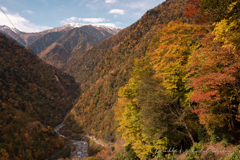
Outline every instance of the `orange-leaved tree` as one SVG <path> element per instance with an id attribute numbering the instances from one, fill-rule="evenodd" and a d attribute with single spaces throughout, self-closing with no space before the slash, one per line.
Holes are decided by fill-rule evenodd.
<path id="1" fill-rule="evenodd" d="M 193 121 L 189 119 L 191 119 L 191 111 L 192 109 L 187 95 L 191 91 L 191 87 L 185 85 L 189 82 L 188 69 L 188 60 L 192 53 L 194 53 L 200 46 L 200 42 L 201 38 L 205 35 L 206 30 L 202 26 L 196 25 L 187 24 L 180 22 L 170 22 L 167 26 L 163 27 L 159 35 L 159 46 L 155 51 L 150 54 L 151 58 L 151 62 L 156 72 L 154 76 L 161 78 L 163 80 L 161 84 L 168 95 L 173 99 L 170 107 L 171 107 L 176 119 L 178 119 L 180 124 L 182 125 L 188 136 L 194 144 L 194 139 L 191 132 L 194 132 L 196 125 L 193 125 Z"/>
<path id="2" fill-rule="evenodd" d="M 199 115 L 200 123 L 205 125 L 206 129 L 211 132 L 216 126 L 223 126 L 227 124 L 229 128 L 232 132 L 233 136 L 236 136 L 236 132 L 237 126 L 236 117 L 239 113 L 238 114 L 238 110 L 240 99 L 239 93 L 240 87 L 240 68 L 239 70 L 240 63 L 240 59 L 239 50 L 235 50 L 230 47 L 222 47 L 220 42 L 214 39 L 214 34 L 209 34 L 202 40 L 202 48 L 195 53 L 191 59 L 192 64 L 190 68 L 191 70 L 190 74 L 194 75 L 194 76 L 190 85 L 194 88 L 194 92 L 191 96 L 191 101 L 197 103 L 197 108 L 195 108 L 195 112 Z"/>
<path id="3" fill-rule="evenodd" d="M 194 88 L 194 92 L 191 96 L 191 101 L 197 103 L 197 108 L 195 108 L 195 113 L 199 114 L 200 123 L 204 125 L 208 132 L 212 132 L 217 126 L 224 127 L 226 124 L 231 131 L 233 136 L 236 138 L 236 133 L 239 128 L 237 126 L 240 124 L 236 121 L 239 116 L 239 106 L 240 98 L 239 94 L 240 86 L 240 78 L 239 74 L 240 72 L 239 68 L 240 64 L 240 56 L 239 52 L 240 36 L 239 28 L 240 18 L 235 15 L 227 19 L 223 19 L 215 25 L 213 32 L 209 33 L 202 41 L 202 47 L 195 52 L 192 57 L 190 61 L 191 64 L 189 73 L 193 75 L 192 82 L 189 84 Z M 229 13 L 236 9 L 239 1 L 238 2 L 234 2 L 230 4 L 227 8 Z"/>

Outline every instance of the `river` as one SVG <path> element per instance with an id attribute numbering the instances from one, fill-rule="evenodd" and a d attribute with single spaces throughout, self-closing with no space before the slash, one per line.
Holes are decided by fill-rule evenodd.
<path id="1" fill-rule="evenodd" d="M 78 158 L 78 160 L 80 160 L 84 158 L 84 157 L 88 157 L 88 152 L 87 154 L 88 147 L 88 143 L 85 141 L 78 141 L 70 139 L 72 143 L 75 147 L 75 151 L 71 152 L 70 159 L 71 160 L 74 158 Z M 69 138 L 61 134 L 60 133 L 61 128 L 66 124 L 64 122 L 68 114 L 69 113 L 67 113 L 64 118 L 62 122 L 53 129 L 57 134 L 64 138 L 69 139 Z"/>
<path id="2" fill-rule="evenodd" d="M 70 139 L 72 143 L 75 147 L 75 151 L 71 152 L 71 154 L 69 158 L 72 160 L 72 158 L 78 158 L 80 160 L 84 158 L 84 157 L 88 157 L 88 152 L 87 154 L 88 147 L 88 143 L 85 141 L 78 141 Z M 64 122 L 67 116 L 68 116 L 68 111 L 64 118 L 62 122 L 53 129 L 57 134 L 64 138 L 68 139 L 70 138 L 63 136 L 65 135 L 60 134 L 61 127 L 62 128 L 65 124 Z M 63 86 L 61 82 L 57 76 L 56 74 L 55 77 L 56 80 L 65 92 L 66 92 L 66 91 Z M 72 101 L 72 106 L 74 105 Z"/>

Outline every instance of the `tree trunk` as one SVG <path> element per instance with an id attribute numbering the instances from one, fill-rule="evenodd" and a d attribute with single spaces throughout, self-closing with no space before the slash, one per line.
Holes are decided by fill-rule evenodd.
<path id="1" fill-rule="evenodd" d="M 231 131 L 231 133 L 235 140 L 239 139 L 238 138 L 236 134 L 236 132 L 235 121 L 234 123 L 235 119 L 234 117 L 235 117 L 232 113 L 230 106 L 228 107 L 229 113 L 230 117 L 231 116 L 228 123 L 228 126 Z"/>
<path id="2" fill-rule="evenodd" d="M 184 125 L 186 129 L 193 145 L 194 141 L 195 142 L 191 133 L 190 132 L 188 127 L 185 121 L 183 120 Z"/>

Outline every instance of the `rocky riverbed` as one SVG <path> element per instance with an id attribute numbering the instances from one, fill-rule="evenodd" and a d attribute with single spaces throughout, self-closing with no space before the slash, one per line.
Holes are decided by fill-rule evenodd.
<path id="1" fill-rule="evenodd" d="M 74 158 L 78 158 L 78 160 L 82 160 L 83 158 L 88 157 L 88 153 L 87 152 L 88 148 L 88 144 L 87 142 L 83 140 L 83 141 L 72 140 L 70 139 L 71 141 L 72 143 L 75 147 L 75 151 L 71 152 L 70 159 L 72 160 Z M 64 119 L 62 123 L 56 126 L 53 130 L 62 137 L 65 138 L 69 139 L 70 138 L 68 138 L 65 136 L 61 134 L 60 133 L 60 129 L 65 125 L 64 122 L 64 121 L 68 114 L 67 114 Z"/>
<path id="2" fill-rule="evenodd" d="M 75 158 L 74 157 L 79 159 L 80 160 L 84 158 L 84 157 L 88 157 L 88 152 L 87 154 L 88 147 L 88 143 L 84 141 L 76 141 L 72 140 L 72 142 L 75 147 L 76 148 L 74 152 L 71 153 L 71 158 Z"/>

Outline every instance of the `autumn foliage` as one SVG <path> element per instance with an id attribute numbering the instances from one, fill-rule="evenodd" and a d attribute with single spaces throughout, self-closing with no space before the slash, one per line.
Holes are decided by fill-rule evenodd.
<path id="1" fill-rule="evenodd" d="M 200 141 L 204 142 L 209 141 L 215 142 L 223 140 L 227 142 L 238 142 L 240 130 L 240 24 L 239 10 L 240 6 L 240 0 L 168 0 L 145 14 L 141 19 L 132 25 L 87 51 L 66 69 L 81 82 L 81 89 L 82 93 L 75 105 L 66 119 L 65 133 L 76 133 L 83 132 L 113 143 L 117 137 L 125 140 L 125 152 L 117 155 L 123 159 L 151 159 L 158 156 L 158 150 L 164 150 L 173 147 L 184 150 Z M 56 69 L 48 66 L 23 48 L 1 36 L 0 42 L 1 82 L 0 116 L 4 118 L 0 119 L 0 158 L 31 159 L 43 159 L 63 147 L 63 141 L 53 133 L 50 127 L 60 122 L 76 94 L 74 89 L 77 85 L 72 78 Z M 58 76 L 63 86 L 56 82 L 54 75 Z M 103 151 L 98 154 L 105 158 L 108 152 Z M 68 96 L 73 94 L 72 99 Z M 35 146 L 40 143 L 40 147 Z"/>
<path id="2" fill-rule="evenodd" d="M 185 16 L 192 18 L 199 24 L 189 24 L 179 21 L 169 22 L 153 37 L 151 42 L 148 47 L 149 52 L 144 58 L 135 60 L 135 64 L 133 68 L 132 77 L 124 88 L 120 88 L 118 103 L 115 109 L 115 120 L 118 125 L 118 133 L 125 141 L 127 145 L 131 145 L 134 151 L 139 158 L 154 157 L 156 156 L 154 143 L 164 145 L 160 147 L 170 147 L 174 145 L 178 148 L 183 148 L 185 144 L 193 143 L 197 141 L 220 141 L 223 139 L 230 142 L 239 140 L 240 121 L 239 123 L 240 111 L 239 107 L 240 101 L 240 54 L 239 23 L 240 18 L 237 13 L 233 14 L 240 1 L 220 1 L 217 5 L 214 0 L 210 6 L 206 6 L 206 1 L 193 0 L 186 9 Z M 223 16 L 213 17 L 220 9 L 224 9 L 227 13 Z M 212 6 L 217 8 L 213 10 Z M 232 13 L 231 17 L 228 13 Z"/>
<path id="3" fill-rule="evenodd" d="M 48 65 L 41 60 L 32 52 L 21 46 L 14 41 L 8 38 L 4 35 L 0 33 L 0 105 L 0 157 L 9 157 L 9 159 L 44 159 L 49 157 L 53 154 L 62 149 L 64 145 L 63 139 L 62 139 L 51 129 L 61 122 L 66 112 L 71 108 L 71 104 L 78 95 L 78 85 L 74 80 L 74 78 L 60 71 L 60 70 Z M 55 76 L 61 81 L 57 81 Z"/>
<path id="4" fill-rule="evenodd" d="M 176 20 L 180 17 L 185 21 L 187 20 L 183 17 L 184 8 L 188 4 L 188 0 L 175 0 L 171 1 L 167 1 L 144 14 L 142 18 L 130 26 L 122 30 L 116 35 L 105 40 L 85 53 L 68 68 L 67 72 L 72 74 L 82 85 L 82 91 L 83 93 L 70 116 L 78 121 L 78 125 L 68 125 L 73 131 L 80 126 L 86 133 L 95 135 L 100 138 L 110 141 L 115 141 L 116 139 L 114 119 L 114 110 L 113 108 L 116 104 L 118 97 L 118 92 L 119 88 L 125 85 L 129 79 L 132 68 L 134 63 L 134 59 L 137 58 L 144 57 L 148 49 L 148 46 L 152 39 L 158 32 L 164 24 L 166 24 L 172 20 Z M 173 11 L 175 12 L 169 12 L 169 10 Z"/>

